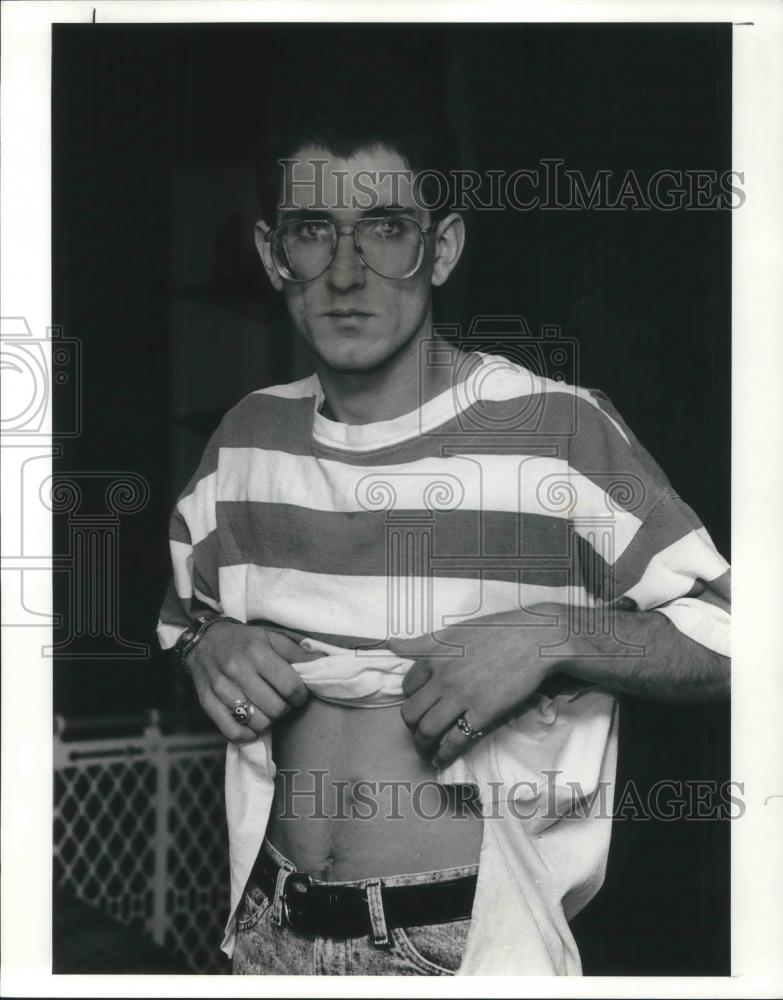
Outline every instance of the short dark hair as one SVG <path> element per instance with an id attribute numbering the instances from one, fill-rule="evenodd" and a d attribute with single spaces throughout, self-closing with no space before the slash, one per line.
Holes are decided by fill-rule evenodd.
<path id="1" fill-rule="evenodd" d="M 281 192 L 282 168 L 277 161 L 291 157 L 304 146 L 318 146 L 337 156 L 348 158 L 360 150 L 381 146 L 397 152 L 412 172 L 435 171 L 448 179 L 459 166 L 459 147 L 455 131 L 447 119 L 439 95 L 412 77 L 404 65 L 378 66 L 376 62 L 364 71 L 355 64 L 336 79 L 319 77 L 315 72 L 303 74 L 294 90 L 285 88 L 285 100 L 274 107 L 261 136 L 256 163 L 256 186 L 261 212 L 273 224 Z M 432 216 L 436 219 L 448 213 L 450 200 L 435 178 L 422 179 L 422 202 L 432 206 Z"/>

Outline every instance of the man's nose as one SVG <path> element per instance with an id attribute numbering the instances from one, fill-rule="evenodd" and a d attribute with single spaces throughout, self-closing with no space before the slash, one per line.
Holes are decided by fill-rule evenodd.
<path id="1" fill-rule="evenodd" d="M 338 290 L 346 290 L 352 287 L 363 285 L 365 281 L 364 266 L 356 250 L 352 233 L 337 234 L 337 248 L 327 273 L 328 281 Z"/>

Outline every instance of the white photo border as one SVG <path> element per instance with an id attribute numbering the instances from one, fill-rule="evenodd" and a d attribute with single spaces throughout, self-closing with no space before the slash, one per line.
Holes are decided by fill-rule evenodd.
<path id="1" fill-rule="evenodd" d="M 295 977 L 134 976 L 51 975 L 52 661 L 40 652 L 52 639 L 47 628 L 3 628 L 2 825 L 2 996 L 312 996 L 452 996 L 759 997 L 783 995 L 783 754 L 783 673 L 776 629 L 783 607 L 781 579 L 783 487 L 783 411 L 777 390 L 783 373 L 783 58 L 783 7 L 773 0 L 674 3 L 638 0 L 634 4 L 588 0 L 528 2 L 296 0 L 269 3 L 250 0 L 43 2 L 28 1 L 2 5 L 0 210 L 2 221 L 2 316 L 25 316 L 35 337 L 51 327 L 50 136 L 51 114 L 51 23 L 89 23 L 225 21 L 396 22 L 514 21 L 525 22 L 733 22 L 733 168 L 744 172 L 745 204 L 733 214 L 732 313 L 732 519 L 734 596 L 733 609 L 732 779 L 744 782 L 745 815 L 732 824 L 732 976 L 723 978 L 635 977 L 433 979 L 407 984 L 398 978 L 321 978 Z M 21 499 L 14 471 L 26 444 L 2 447 L 2 544 L 4 569 L 18 556 Z M 38 609 L 51 609 L 51 583 L 32 573 L 21 596 L 16 573 L 3 573 L 3 619 L 22 597 Z M 51 550 L 51 521 L 40 508 L 33 528 Z M 43 426 L 35 446 L 45 451 L 51 427 Z"/>

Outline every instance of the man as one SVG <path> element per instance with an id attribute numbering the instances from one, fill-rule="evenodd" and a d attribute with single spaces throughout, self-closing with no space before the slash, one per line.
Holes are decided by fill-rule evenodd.
<path id="1" fill-rule="evenodd" d="M 263 268 L 313 357 L 314 377 L 251 394 L 228 412 L 171 518 L 174 580 L 158 624 L 161 644 L 179 649 L 203 708 L 228 740 L 227 802 L 232 858 L 232 914 L 225 942 L 237 973 L 442 974 L 477 971 L 577 974 L 580 962 L 566 922 L 600 887 L 608 848 L 608 816 L 564 820 L 561 777 L 599 791 L 612 784 L 616 733 L 613 690 L 683 700 L 726 695 L 728 687 L 728 569 L 702 527 L 605 399 L 433 337 L 433 290 L 448 281 L 461 256 L 466 232 L 461 214 L 434 202 L 422 171 L 448 172 L 454 144 L 449 131 L 412 100 L 377 105 L 382 115 L 333 98 L 330 108 L 287 109 L 260 174 L 264 216 L 255 229 Z"/>

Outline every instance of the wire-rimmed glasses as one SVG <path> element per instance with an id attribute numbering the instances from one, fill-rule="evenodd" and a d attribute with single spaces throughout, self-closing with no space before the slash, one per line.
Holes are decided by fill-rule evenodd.
<path id="1" fill-rule="evenodd" d="M 313 280 L 323 274 L 330 266 L 336 253 L 339 235 L 352 235 L 355 250 L 363 264 L 381 277 L 392 279 L 404 279 L 414 275 L 423 261 L 426 237 L 435 225 L 424 228 L 414 219 L 395 215 L 389 216 L 366 217 L 353 224 L 338 224 L 327 218 L 302 218 L 287 222 L 266 233 L 265 240 L 270 243 L 273 261 L 281 276 L 289 281 L 302 282 Z"/>

